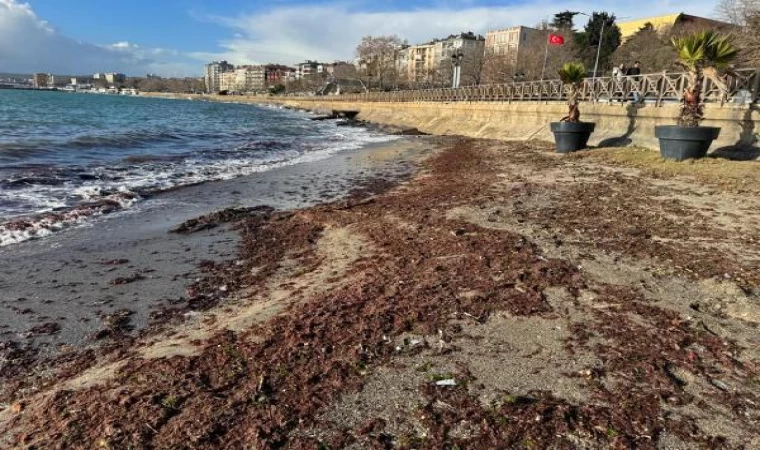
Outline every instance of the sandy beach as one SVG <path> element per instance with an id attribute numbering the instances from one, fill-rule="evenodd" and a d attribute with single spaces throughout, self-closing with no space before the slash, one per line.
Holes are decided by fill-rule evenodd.
<path id="1" fill-rule="evenodd" d="M 86 226 L 75 227 L 42 239 L 0 248 L 0 333 L 4 363 L 0 368 L 3 381 L 1 392 L 5 401 L 21 394 L 13 380 L 41 373 L 57 359 L 74 357 L 85 351 L 90 358 L 97 358 L 97 349 L 150 332 L 172 316 L 210 307 L 216 299 L 198 303 L 189 291 L 209 263 L 234 262 L 240 236 L 224 221 L 190 234 L 168 232 L 185 221 L 220 210 L 267 207 L 283 211 L 338 200 L 375 179 L 401 180 L 409 176 L 416 160 L 425 152 L 418 141 L 408 138 L 337 154 L 325 160 L 284 167 L 236 179 L 205 183 L 157 194 L 147 199 L 136 209 L 105 216 Z"/>
<path id="2" fill-rule="evenodd" d="M 684 164 L 663 162 L 650 150 L 601 149 L 562 156 L 542 142 L 502 142 L 453 137 L 423 137 L 403 151 L 397 147 L 369 150 L 345 167 L 361 181 L 338 189 L 349 196 L 262 198 L 212 207 L 213 201 L 153 223 L 164 260 L 155 294 L 175 270 L 193 275 L 177 277 L 186 300 L 156 328 L 127 336 L 115 336 L 94 355 L 63 358 L 31 377 L 7 371 L 0 422 L 5 445 L 12 448 L 257 448 L 325 449 L 646 448 L 654 449 L 757 448 L 760 405 L 758 326 L 760 322 L 760 272 L 759 169 L 756 162 L 731 162 L 715 158 Z M 143 267 L 143 261 L 108 273 L 92 259 L 81 264 L 103 284 Z M 209 215 L 214 208 L 265 205 L 275 208 Z M 143 296 L 138 280 L 119 287 L 121 299 Z M 177 270 L 169 248 L 191 247 L 190 255 Z M 218 199 L 237 189 L 231 183 L 201 189 Z M 166 228 L 197 216 L 180 236 L 167 237 Z M 308 181 L 310 193 L 332 186 L 331 177 Z M 334 159 L 323 162 L 328 174 L 336 164 Z M 75 330 L 59 334 L 76 342 Z M 115 300 L 109 307 L 118 310 L 126 300 Z M 203 224 L 227 222 L 209 231 Z M 147 299 L 142 318 L 155 302 Z M 284 176 L 272 173 L 272 184 Z M 403 175 L 416 166 L 410 180 Z"/>

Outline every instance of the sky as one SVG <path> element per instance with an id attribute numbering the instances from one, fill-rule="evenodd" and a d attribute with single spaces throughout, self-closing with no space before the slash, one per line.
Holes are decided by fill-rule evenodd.
<path id="1" fill-rule="evenodd" d="M 465 31 L 483 34 L 488 30 L 520 25 L 532 26 L 560 11 L 607 11 L 631 20 L 657 15 L 681 12 L 708 17 L 713 16 L 716 0 L 694 0 L 687 2 L 671 0 L 447 0 L 133 0 L 120 1 L 86 0 L 0 0 L 0 72 L 22 73 L 47 72 L 62 74 L 87 74 L 99 72 L 121 72 L 135 77 L 153 73 L 165 76 L 201 76 L 205 62 L 224 59 L 234 64 L 282 63 L 293 64 L 308 59 L 324 61 L 353 60 L 355 47 L 363 36 L 395 34 L 413 44 Z"/>

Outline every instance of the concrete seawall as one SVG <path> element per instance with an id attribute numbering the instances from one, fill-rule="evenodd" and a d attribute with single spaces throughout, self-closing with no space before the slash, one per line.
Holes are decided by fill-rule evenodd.
<path id="1" fill-rule="evenodd" d="M 448 135 L 452 134 L 473 137 L 513 140 L 537 139 L 550 141 L 554 139 L 549 129 L 549 123 L 560 119 L 566 114 L 567 108 L 565 104 L 505 103 L 351 103 L 307 101 L 283 101 L 285 105 L 311 109 L 322 109 L 359 110 L 359 119 L 377 123 L 414 127 L 429 134 Z M 594 146 L 616 146 L 633 145 L 656 149 L 659 145 L 654 133 L 654 126 L 674 124 L 679 111 L 678 104 L 659 107 L 612 104 L 581 104 L 582 119 L 598 124 L 590 142 Z M 713 149 L 732 146 L 749 147 L 755 146 L 760 130 L 760 109 L 725 107 L 708 107 L 703 125 L 722 127 L 721 135 L 713 145 Z"/>
<path id="2" fill-rule="evenodd" d="M 275 103 L 297 108 L 325 111 L 334 110 L 359 111 L 358 119 L 376 123 L 416 128 L 425 133 L 440 135 L 461 135 L 471 137 L 511 140 L 537 139 L 551 141 L 553 137 L 549 130 L 549 123 L 561 119 L 568 109 L 564 103 L 517 102 L 513 103 L 475 102 L 442 103 L 434 102 L 407 103 L 353 102 L 325 101 L 319 98 L 300 99 L 279 97 L 211 96 L 181 96 L 217 101 L 261 103 Z M 679 112 L 679 105 L 653 106 L 636 106 L 618 103 L 608 104 L 581 103 L 582 120 L 596 123 L 596 129 L 590 141 L 593 146 L 619 146 L 632 145 L 656 149 L 659 145 L 654 135 L 654 127 L 658 125 L 673 125 Z M 731 105 L 723 107 L 707 105 L 704 125 L 722 127 L 721 135 L 711 148 L 737 147 L 746 148 L 757 146 L 760 135 L 760 108 L 739 107 Z"/>

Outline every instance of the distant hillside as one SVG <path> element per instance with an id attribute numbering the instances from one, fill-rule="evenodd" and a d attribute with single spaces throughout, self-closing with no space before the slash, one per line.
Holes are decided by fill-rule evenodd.
<path id="1" fill-rule="evenodd" d="M 31 78 L 33 74 L 26 74 L 10 73 L 0 72 L 0 78 Z"/>

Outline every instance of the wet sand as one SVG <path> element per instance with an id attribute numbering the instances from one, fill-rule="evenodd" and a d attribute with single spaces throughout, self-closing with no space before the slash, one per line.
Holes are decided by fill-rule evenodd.
<path id="1" fill-rule="evenodd" d="M 324 160 L 280 168 L 250 176 L 227 181 L 211 182 L 159 194 L 142 202 L 136 209 L 103 217 L 88 225 L 66 230 L 40 240 L 0 248 L 0 340 L 40 349 L 43 355 L 52 355 L 72 347 L 84 347 L 98 343 L 97 334 L 105 329 L 114 314 L 127 316 L 119 325 L 134 335 L 146 327 L 152 314 L 170 306 L 183 306 L 187 300 L 187 289 L 199 275 L 198 265 L 203 261 L 221 261 L 235 258 L 239 237 L 225 226 L 188 235 L 168 233 L 170 229 L 189 219 L 230 207 L 248 207 L 267 205 L 279 210 L 299 208 L 340 199 L 370 179 L 379 178 L 394 180 L 408 176 L 421 149 L 418 139 L 407 138 L 358 150 L 343 152 Z"/>

